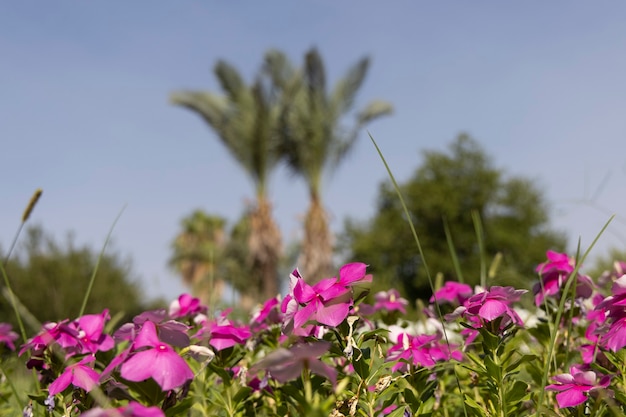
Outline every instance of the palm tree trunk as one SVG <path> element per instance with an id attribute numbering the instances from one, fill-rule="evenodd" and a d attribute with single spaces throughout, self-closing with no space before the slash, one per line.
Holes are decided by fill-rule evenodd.
<path id="1" fill-rule="evenodd" d="M 302 265 L 303 277 L 309 282 L 316 282 L 326 277 L 330 276 L 333 272 L 333 238 L 328 225 L 327 214 L 323 207 L 320 197 L 312 193 L 310 206 L 306 215 L 304 227 L 305 233 L 299 265 Z"/>
<path id="2" fill-rule="evenodd" d="M 278 267 L 282 250 L 280 230 L 274 221 L 271 214 L 272 208 L 268 200 L 264 196 L 259 196 L 257 200 L 257 205 L 250 215 L 251 223 L 251 229 L 248 244 L 249 244 L 252 272 L 258 279 L 256 283 L 258 287 L 256 294 L 252 294 L 255 298 L 260 297 L 265 298 L 261 302 L 274 297 L 279 293 L 278 276 Z"/>

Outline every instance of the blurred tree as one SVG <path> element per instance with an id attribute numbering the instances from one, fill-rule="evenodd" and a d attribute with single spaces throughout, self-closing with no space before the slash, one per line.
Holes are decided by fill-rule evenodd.
<path id="1" fill-rule="evenodd" d="M 67 318 L 74 319 L 79 313 L 89 282 L 97 263 L 99 252 L 85 246 L 77 248 L 70 236 L 65 244 L 59 244 L 46 234 L 40 226 L 31 226 L 26 231 L 23 242 L 5 266 L 13 290 L 25 307 L 40 321 L 57 321 Z M 118 313 L 124 313 L 125 319 L 129 319 L 143 310 L 140 288 L 131 273 L 130 260 L 121 260 L 119 254 L 105 254 L 100 260 L 93 288 L 87 304 L 86 313 L 99 313 L 108 308 L 112 316 Z M 13 309 L 6 298 L 0 296 L 0 321 L 15 322 Z M 33 332 L 40 329 L 29 329 Z"/>
<path id="2" fill-rule="evenodd" d="M 363 110 L 357 113 L 355 125 L 350 129 L 344 129 L 341 123 L 344 116 L 352 109 L 356 94 L 364 81 L 370 62 L 367 57 L 360 59 L 337 84 L 328 92 L 324 64 L 317 50 L 313 48 L 306 53 L 303 68 L 297 71 L 282 52 L 271 50 L 265 56 L 265 69 L 272 79 L 274 84 L 284 95 L 280 118 L 280 153 L 294 173 L 302 177 L 309 187 L 310 205 L 304 219 L 304 236 L 299 264 L 304 277 L 308 280 L 316 281 L 333 272 L 333 243 L 326 212 L 321 201 L 321 187 L 323 172 L 335 169 L 353 147 L 360 131 L 367 123 L 381 116 L 392 113 L 392 105 L 382 101 L 371 101 Z"/>
<path id="3" fill-rule="evenodd" d="M 476 284 L 480 282 L 480 254 L 472 211 L 479 215 L 483 229 L 486 267 L 499 252 L 502 256 L 496 276 L 487 284 L 513 285 L 527 289 L 535 278 L 534 267 L 544 260 L 546 249 L 563 250 L 567 241 L 563 235 L 548 228 L 548 207 L 542 194 L 530 180 L 522 178 L 503 178 L 503 172 L 495 168 L 490 159 L 476 141 L 462 133 L 450 146 L 450 154 L 426 150 L 423 162 L 410 180 L 400 186 L 425 254 L 425 258 L 433 279 L 438 272 L 442 273 L 445 279 L 457 279 L 445 232 L 444 221 L 448 225 L 465 283 Z M 372 220 L 363 224 L 347 221 L 343 240 L 351 258 L 370 264 L 377 281 L 383 281 L 385 285 L 400 285 L 411 299 L 430 297 L 430 289 L 424 268 L 399 199 L 390 182 L 384 182 L 380 189 L 377 212 Z"/>
<path id="4" fill-rule="evenodd" d="M 171 96 L 171 102 L 191 110 L 201 116 L 215 132 L 223 144 L 253 181 L 256 189 L 256 204 L 249 210 L 250 228 L 247 240 L 250 269 L 246 275 L 251 286 L 263 288 L 260 296 L 267 298 L 276 296 L 278 292 L 277 271 L 282 249 L 280 231 L 272 217 L 270 203 L 267 197 L 268 179 L 278 160 L 276 133 L 280 96 L 264 74 L 259 74 L 252 85 L 246 85 L 237 70 L 227 62 L 219 60 L 214 68 L 214 72 L 224 93 L 223 95 L 200 91 L 186 91 L 174 92 Z"/>
<path id="5" fill-rule="evenodd" d="M 201 210 L 197 210 L 181 220 L 181 231 L 172 243 L 173 254 L 169 261 L 170 265 L 180 274 L 185 284 L 190 287 L 192 292 L 200 298 L 205 304 L 212 305 L 212 303 L 221 299 L 224 289 L 224 278 L 221 273 L 217 271 L 216 265 L 221 262 L 226 244 L 225 228 L 226 220 L 221 217 L 207 214 Z"/>

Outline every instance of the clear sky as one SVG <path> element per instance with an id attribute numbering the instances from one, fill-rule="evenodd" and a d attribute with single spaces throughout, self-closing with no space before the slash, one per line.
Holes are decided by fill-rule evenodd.
<path id="1" fill-rule="evenodd" d="M 299 65 L 306 50 L 317 45 L 325 61 L 331 84 L 364 54 L 374 59 L 357 105 L 379 97 L 393 102 L 396 114 L 368 125 L 399 180 L 407 179 L 419 165 L 423 149 L 444 150 L 460 131 L 477 139 L 505 173 L 533 178 L 544 191 L 552 207 L 552 226 L 567 232 L 573 249 L 579 236 L 586 247 L 613 212 L 618 216 L 600 242 L 597 254 L 610 247 L 626 248 L 626 3 L 618 1 L 594 2 L 409 1 L 375 2 L 370 0 L 241 2 L 140 0 L 131 2 L 62 1 L 6 2 L 0 9 L 0 176 L 2 180 L 0 212 L 0 244 L 8 248 L 28 199 L 38 186 L 45 192 L 31 220 L 61 239 L 72 230 L 77 243 L 86 243 L 99 250 L 116 215 L 127 204 L 113 235 L 113 249 L 132 257 L 136 275 L 140 276 L 148 295 L 173 299 L 184 289 L 166 264 L 180 219 L 198 207 L 234 221 L 254 194 L 252 185 L 209 129 L 195 114 L 168 104 L 168 95 L 176 89 L 218 89 L 212 69 L 217 59 L 227 59 L 250 81 L 268 48 L 283 49 Z M 378 186 L 386 177 L 385 169 L 364 132 L 352 154 L 325 183 L 324 196 L 336 231 L 347 216 L 364 220 L 373 215 Z M 270 183 L 270 193 L 285 240 L 297 239 L 301 217 L 308 204 L 304 183 L 279 168 Z"/>

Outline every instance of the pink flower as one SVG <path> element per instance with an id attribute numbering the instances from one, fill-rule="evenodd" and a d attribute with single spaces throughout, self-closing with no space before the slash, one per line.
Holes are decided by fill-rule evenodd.
<path id="1" fill-rule="evenodd" d="M 612 295 L 607 297 L 596 306 L 596 310 L 605 310 L 610 318 L 620 317 L 626 315 L 626 275 L 623 275 L 614 282 L 611 289 Z"/>
<path id="2" fill-rule="evenodd" d="M 11 324 L 5 323 L 0 323 L 0 344 L 4 343 L 10 350 L 15 350 L 14 341 L 18 339 L 17 333 L 13 332 Z"/>
<path id="3" fill-rule="evenodd" d="M 424 335 L 412 336 L 402 332 L 398 337 L 398 342 L 392 347 L 388 351 L 387 361 L 399 361 L 392 367 L 392 371 L 400 370 L 405 373 L 408 368 L 407 362 L 417 367 L 431 367 L 435 365 L 437 361 L 453 359 L 461 361 L 462 357 L 462 353 L 457 350 L 450 352 L 450 349 L 444 344 L 438 343 L 442 336 L 438 334 L 432 335 Z"/>
<path id="4" fill-rule="evenodd" d="M 559 253 L 552 251 L 547 251 L 548 261 L 537 266 L 536 270 L 540 276 L 540 282 L 534 285 L 533 292 L 535 295 L 535 303 L 538 307 L 543 303 L 546 296 L 558 297 L 562 289 L 575 269 L 575 262 L 573 258 L 569 258 L 566 254 Z M 576 298 L 587 298 L 591 296 L 593 291 L 593 283 L 590 277 L 578 274 L 576 277 Z"/>
<path id="5" fill-rule="evenodd" d="M 218 351 L 237 345 L 245 344 L 246 340 L 250 338 L 251 332 L 247 326 L 237 326 L 230 322 L 222 324 L 212 322 L 206 324 L 200 331 L 198 336 L 209 333 L 209 344 L 215 348 Z"/>
<path id="6" fill-rule="evenodd" d="M 607 297 L 595 307 L 599 315 L 606 315 L 606 323 L 605 327 L 609 329 L 601 335 L 600 342 L 603 346 L 611 350 L 616 351 L 626 346 L 626 275 L 623 275 L 613 283 L 612 290 L 612 295 Z"/>
<path id="7" fill-rule="evenodd" d="M 288 349 L 280 348 L 270 353 L 250 369 L 250 373 L 255 373 L 262 369 L 268 371 L 271 377 L 282 383 L 298 378 L 305 368 L 312 372 L 325 377 L 330 380 L 334 387 L 336 384 L 337 372 L 335 369 L 324 363 L 318 358 L 330 349 L 330 342 L 319 341 L 311 343 L 304 343 L 295 345 Z"/>
<path id="8" fill-rule="evenodd" d="M 612 322 L 607 332 L 601 336 L 600 342 L 602 346 L 615 352 L 626 346 L 626 315 Z"/>
<path id="9" fill-rule="evenodd" d="M 42 330 L 34 337 L 24 344 L 20 350 L 19 355 L 21 355 L 27 350 L 43 351 L 49 346 L 55 343 L 66 349 L 74 349 L 79 343 L 78 338 L 79 332 L 72 326 L 68 324 L 69 320 L 67 319 L 58 323 L 52 322 L 45 323 L 42 327 Z"/>
<path id="10" fill-rule="evenodd" d="M 321 280 L 313 286 L 308 285 L 301 276 L 297 268 L 290 276 L 291 292 L 288 302 L 295 301 L 291 306 L 291 313 L 286 316 L 287 320 L 293 317 L 293 328 L 298 329 L 308 322 L 313 321 L 329 326 L 336 327 L 347 317 L 352 304 L 351 287 L 354 283 L 371 281 L 371 275 L 365 275 L 366 265 L 361 263 L 350 263 L 340 268 L 339 279 L 334 277 Z"/>
<path id="11" fill-rule="evenodd" d="M 149 321 L 156 325 L 158 337 L 163 342 L 178 347 L 186 347 L 191 343 L 187 332 L 190 327 L 176 320 L 167 320 L 166 312 L 162 309 L 159 310 L 147 311 L 142 313 L 134 317 L 132 323 L 127 323 L 123 325 L 114 333 L 113 337 L 118 343 L 122 341 L 133 341 L 145 322 Z"/>
<path id="12" fill-rule="evenodd" d="M 105 322 L 110 319 L 109 312 L 105 309 L 102 314 L 85 315 L 77 319 L 76 326 L 78 331 L 77 338 L 80 344 L 80 349 L 79 353 L 95 353 L 98 351 L 108 351 L 114 347 L 114 339 L 109 335 L 103 333 Z"/>
<path id="13" fill-rule="evenodd" d="M 279 306 L 279 297 L 275 297 L 266 301 L 262 307 L 258 311 L 253 314 L 250 327 L 256 331 L 267 329 L 269 325 L 281 323 L 283 319 Z"/>
<path id="14" fill-rule="evenodd" d="M 80 415 L 82 417 L 165 417 L 164 412 L 159 408 L 155 406 L 147 407 L 132 400 L 128 405 L 114 409 L 103 409 L 99 407 L 94 408 L 85 412 Z"/>
<path id="15" fill-rule="evenodd" d="M 49 385 L 49 395 L 53 396 L 65 390 L 70 384 L 83 389 L 88 392 L 98 385 L 98 382 L 100 375 L 90 367 L 85 364 L 95 362 L 95 357 L 91 355 L 84 358 L 79 362 L 72 365 L 67 366 L 63 373 L 53 382 Z"/>
<path id="16" fill-rule="evenodd" d="M 430 303 L 434 303 L 436 301 L 440 303 L 445 302 L 458 306 L 463 304 L 468 298 L 472 296 L 473 292 L 472 288 L 469 285 L 460 283 L 453 281 L 446 281 L 443 287 L 436 291 L 431 297 L 429 301 Z"/>
<path id="17" fill-rule="evenodd" d="M 188 294 L 182 294 L 175 300 L 170 304 L 168 313 L 171 318 L 179 318 L 187 316 L 191 316 L 202 313 L 206 313 L 207 307 L 202 305 L 199 299 L 195 298 Z"/>
<path id="18" fill-rule="evenodd" d="M 390 289 L 389 291 L 382 291 L 375 294 L 374 297 L 375 299 L 374 310 L 377 311 L 383 310 L 388 312 L 395 311 L 399 311 L 406 315 L 406 306 L 408 305 L 408 301 L 405 299 L 400 297 L 400 295 L 398 291 L 394 289 Z"/>
<path id="19" fill-rule="evenodd" d="M 583 403 L 587 400 L 587 393 L 600 389 L 607 388 L 610 382 L 610 376 L 602 376 L 581 366 L 571 366 L 569 374 L 565 373 L 551 378 L 558 383 L 546 386 L 546 390 L 553 390 L 559 392 L 556 396 L 556 398 L 560 408 L 574 407 Z M 600 381 L 596 382 L 598 377 L 600 377 Z"/>
<path id="20" fill-rule="evenodd" d="M 196 338 L 209 338 L 209 344 L 219 351 L 239 344 L 244 344 L 251 336 L 251 332 L 249 326 L 237 325 L 226 317 L 232 310 L 228 309 L 221 314 L 217 321 L 204 321 L 201 328 L 195 335 Z"/>
<path id="21" fill-rule="evenodd" d="M 130 381 L 142 381 L 151 377 L 166 391 L 182 386 L 185 382 L 193 378 L 193 373 L 186 362 L 167 344 L 160 341 L 157 335 L 155 323 L 147 320 L 143 325 L 133 344 L 133 352 L 121 366 L 121 376 Z"/>
<path id="22" fill-rule="evenodd" d="M 454 313 L 447 316 L 447 318 L 453 318 L 459 315 L 463 316 L 475 325 L 481 327 L 498 319 L 501 318 L 499 329 L 502 330 L 511 323 L 522 326 L 523 322 L 517 313 L 510 306 L 513 302 L 518 301 L 523 294 L 527 292 L 526 290 L 516 290 L 512 287 L 507 287 L 493 286 L 488 290 L 470 297 L 465 303 L 465 305 L 457 308 Z"/>

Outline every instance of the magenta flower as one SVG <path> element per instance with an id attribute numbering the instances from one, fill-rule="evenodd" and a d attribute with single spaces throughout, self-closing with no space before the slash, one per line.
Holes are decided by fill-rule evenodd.
<path id="1" fill-rule="evenodd" d="M 612 295 L 607 297 L 596 306 L 596 311 L 600 314 L 606 316 L 604 328 L 605 332 L 600 335 L 600 344 L 610 350 L 616 351 L 626 346 L 626 275 L 623 275 L 613 283 L 612 290 Z M 596 333 L 602 333 L 599 329 Z"/>
<path id="2" fill-rule="evenodd" d="M 297 344 L 288 349 L 280 348 L 270 353 L 250 369 L 250 373 L 255 373 L 261 370 L 266 370 L 273 378 L 282 383 L 298 378 L 304 369 L 308 369 L 312 372 L 325 377 L 330 380 L 334 387 L 336 384 L 337 372 L 335 369 L 324 363 L 318 358 L 330 349 L 330 342 L 318 341 L 310 343 Z"/>
<path id="3" fill-rule="evenodd" d="M 202 305 L 199 299 L 192 296 L 188 294 L 182 294 L 175 300 L 170 304 L 168 313 L 171 318 L 179 318 L 187 316 L 192 316 L 197 314 L 206 313 L 207 307 Z"/>
<path id="4" fill-rule="evenodd" d="M 398 291 L 394 289 L 390 289 L 389 291 L 381 291 L 375 294 L 374 297 L 375 299 L 374 310 L 377 311 L 383 310 L 388 312 L 395 311 L 399 311 L 404 314 L 406 314 L 406 307 L 409 301 L 401 297 Z"/>
<path id="5" fill-rule="evenodd" d="M 596 310 L 602 310 L 607 312 L 608 317 L 614 318 L 626 315 L 626 275 L 623 275 L 614 282 L 611 289 L 612 295 L 607 297 L 596 306 Z"/>
<path id="6" fill-rule="evenodd" d="M 251 337 L 251 332 L 247 326 L 238 326 L 228 321 L 223 323 L 209 322 L 203 324 L 203 328 L 196 334 L 196 337 L 209 337 L 209 344 L 215 348 L 218 351 L 237 345 L 245 344 L 246 340 Z"/>
<path id="7" fill-rule="evenodd" d="M 435 365 L 437 361 L 453 359 L 461 361 L 462 357 L 462 353 L 457 350 L 452 351 L 444 344 L 438 343 L 442 336 L 438 334 L 412 336 L 402 332 L 398 337 L 398 342 L 392 347 L 388 351 L 387 361 L 399 361 L 391 368 L 394 372 L 398 370 L 405 372 L 408 370 L 408 363 L 418 367 L 425 367 L 429 368 Z"/>
<path id="8" fill-rule="evenodd" d="M 447 316 L 447 318 L 453 318 L 461 315 L 474 324 L 480 327 L 501 317 L 500 326 L 500 331 L 511 323 L 522 326 L 523 322 L 517 313 L 509 306 L 514 302 L 518 301 L 523 294 L 527 292 L 526 290 L 516 290 L 512 287 L 493 286 L 488 290 L 470 297 L 465 303 L 465 305 L 457 308 L 454 313 Z"/>
<path id="9" fill-rule="evenodd" d="M 432 295 L 429 301 L 430 303 L 434 303 L 436 301 L 440 303 L 445 302 L 458 306 L 463 304 L 468 298 L 472 296 L 473 292 L 472 288 L 469 285 L 452 281 L 446 281 L 443 286 Z"/>
<path id="10" fill-rule="evenodd" d="M 182 386 L 185 382 L 193 378 L 193 373 L 186 362 L 176 353 L 172 347 L 167 344 L 160 341 L 157 335 L 155 324 L 150 321 L 146 321 L 143 325 L 133 344 L 133 352 L 121 366 L 121 376 L 125 379 L 136 382 L 145 380 L 151 377 L 166 391 Z"/>
<path id="11" fill-rule="evenodd" d="M 114 339 L 109 335 L 103 333 L 105 322 L 110 319 L 108 311 L 106 309 L 100 314 L 85 315 L 77 319 L 76 323 L 78 332 L 77 338 L 80 344 L 80 349 L 79 353 L 95 353 L 98 351 L 108 351 L 114 347 Z"/>
<path id="12" fill-rule="evenodd" d="M 118 343 L 122 341 L 133 341 L 145 322 L 149 321 L 156 325 L 159 338 L 162 342 L 178 347 L 186 347 L 191 343 L 187 332 L 190 327 L 176 320 L 167 320 L 167 316 L 164 309 L 159 310 L 147 311 L 134 317 L 132 323 L 127 323 L 123 325 L 114 333 L 113 337 Z"/>
<path id="13" fill-rule="evenodd" d="M 308 322 L 312 321 L 329 326 L 336 327 L 348 316 L 352 302 L 351 286 L 359 282 L 367 282 L 372 280 L 371 275 L 365 275 L 366 265 L 361 263 L 350 263 L 340 268 L 339 279 L 334 277 L 322 280 L 313 286 L 308 285 L 304 280 L 296 268 L 290 276 L 290 283 L 291 291 L 283 304 L 286 321 L 292 322 L 284 328 L 300 329 Z"/>
<path id="14" fill-rule="evenodd" d="M 554 297 L 558 297 L 562 289 L 575 269 L 575 262 L 573 258 L 569 258 L 566 254 L 559 253 L 552 251 L 547 252 L 548 261 L 537 266 L 536 271 L 540 276 L 540 281 L 532 287 L 535 295 L 535 303 L 537 307 L 543 303 L 546 296 Z M 593 291 L 593 283 L 590 277 L 578 274 L 576 277 L 576 298 L 587 298 L 591 296 Z"/>
<path id="15" fill-rule="evenodd" d="M 279 297 L 275 297 L 266 301 L 262 307 L 252 315 L 250 326 L 251 330 L 258 331 L 268 328 L 269 325 L 280 324 L 283 320 L 283 315 L 281 314 Z"/>
<path id="16" fill-rule="evenodd" d="M 13 333 L 11 324 L 5 323 L 0 323 L 0 344 L 4 344 L 11 350 L 15 350 L 14 341 L 20 337 L 14 331 Z"/>
<path id="17" fill-rule="evenodd" d="M 557 384 L 548 385 L 545 389 L 560 392 L 555 396 L 560 408 L 573 407 L 577 406 L 583 403 L 587 400 L 587 394 L 597 390 L 607 388 L 610 382 L 610 376 L 603 376 L 590 370 L 584 370 L 584 367 L 572 366 L 569 374 L 566 373 L 551 377 Z M 596 381 L 600 376 L 600 382 Z"/>
<path id="18" fill-rule="evenodd" d="M 135 401 L 131 401 L 128 405 L 114 409 L 103 409 L 99 407 L 94 408 L 85 412 L 80 415 L 82 417 L 165 417 L 164 413 L 160 408 L 155 406 L 147 407 Z"/>
<path id="19" fill-rule="evenodd" d="M 600 343 L 602 346 L 615 352 L 626 346 L 626 315 L 612 322 L 607 332 L 601 336 Z"/>
<path id="20" fill-rule="evenodd" d="M 27 350 L 43 351 L 49 346 L 56 343 L 65 349 L 73 349 L 79 344 L 78 337 L 79 333 L 74 327 L 67 323 L 70 321 L 67 319 L 58 323 L 52 322 L 45 323 L 42 327 L 42 330 L 34 337 L 24 344 L 20 350 L 19 355 L 21 355 Z"/>
<path id="21" fill-rule="evenodd" d="M 91 355 L 82 359 L 80 362 L 67 366 L 62 374 L 54 381 L 49 385 L 49 395 L 53 396 L 65 390 L 70 384 L 83 389 L 88 392 L 98 385 L 98 382 L 100 375 L 90 367 L 87 364 L 95 361 L 95 357 Z"/>

